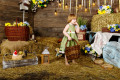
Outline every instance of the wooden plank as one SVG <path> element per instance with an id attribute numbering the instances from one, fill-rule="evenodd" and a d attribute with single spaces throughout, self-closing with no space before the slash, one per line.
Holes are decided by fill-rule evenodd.
<path id="1" fill-rule="evenodd" d="M 13 12 L 19 11 L 19 6 L 15 6 L 7 5 L 0 5 L 0 10 L 6 11 L 4 10 L 11 11 L 15 11 Z"/>
<path id="2" fill-rule="evenodd" d="M 0 33 L 0 41 L 5 38 L 5 33 Z"/>
<path id="3" fill-rule="evenodd" d="M 1 5 L 7 5 L 18 6 L 18 2 L 20 1 L 16 0 L 2 0 L 0 4 Z"/>
<path id="4" fill-rule="evenodd" d="M 68 23 L 66 22 L 60 21 L 62 22 L 58 21 L 47 21 L 47 23 L 43 21 L 41 22 L 34 22 L 34 27 L 61 27 L 59 26 L 66 27 L 64 26 Z"/>
<path id="5" fill-rule="evenodd" d="M 0 27 L 0 33 L 4 33 L 4 28 L 6 27 Z"/>
<path id="6" fill-rule="evenodd" d="M 15 60 L 7 61 L 3 60 L 3 69 L 17 67 L 25 66 L 32 65 L 37 65 L 38 63 L 38 58 L 36 57 L 37 58 L 29 59 L 19 60 Z"/>

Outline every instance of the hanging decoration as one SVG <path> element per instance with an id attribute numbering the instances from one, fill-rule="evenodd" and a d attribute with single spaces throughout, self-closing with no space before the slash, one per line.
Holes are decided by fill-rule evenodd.
<path id="1" fill-rule="evenodd" d="M 78 14 L 78 10 L 80 8 L 80 9 L 85 9 L 83 10 L 84 12 L 88 12 L 89 10 L 90 14 L 91 14 L 92 11 L 92 8 L 94 8 L 94 6 L 96 6 L 96 3 L 98 7 L 100 7 L 98 11 L 98 14 L 111 13 L 112 11 L 111 9 L 114 2 L 114 0 L 111 0 L 111 7 L 109 5 L 105 6 L 107 2 L 106 0 L 104 0 L 104 3 L 102 4 L 102 6 L 100 6 L 101 4 L 100 3 L 101 0 L 96 0 L 97 2 L 95 2 L 95 0 L 75 0 L 76 2 L 75 2 L 75 5 L 73 6 L 74 8 L 73 8 L 73 11 L 74 11 L 74 9 L 76 10 L 76 13 L 75 13 L 77 17 L 77 14 Z M 65 0 L 59 0 L 59 3 L 58 4 L 60 6 L 62 5 L 63 7 L 62 8 L 63 8 L 63 11 L 64 9 L 68 9 L 69 8 L 69 11 L 71 13 L 71 11 L 72 9 L 71 8 L 73 7 L 71 6 L 72 4 L 71 3 L 72 0 L 69 0 L 71 2 L 69 3 L 69 7 L 68 7 L 68 4 L 65 2 Z M 101 11 L 101 8 L 107 7 L 108 10 L 107 11 L 105 10 L 104 11 Z M 55 10 L 55 15 L 57 15 L 57 10 Z M 120 9 L 120 0 L 119 0 L 119 9 Z M 108 6 L 110 9 L 108 9 Z M 63 1 L 61 2 L 61 1 Z M 61 3 L 63 3 L 61 4 Z M 66 0 L 67 1 L 67 0 Z M 92 7 L 93 6 L 93 7 Z M 105 11 L 106 11 L 106 12 Z"/>
<path id="2" fill-rule="evenodd" d="M 100 5 L 100 0 L 97 0 L 98 4 L 98 8 Z"/>
<path id="3" fill-rule="evenodd" d="M 64 0 L 63 1 L 63 11 L 64 9 Z"/>
<path id="4" fill-rule="evenodd" d="M 77 15 L 78 7 L 77 2 L 78 4 L 78 0 L 76 0 L 76 17 Z"/>
<path id="5" fill-rule="evenodd" d="M 84 7 L 86 7 L 86 0 L 84 0 Z"/>
<path id="6" fill-rule="evenodd" d="M 92 4 L 94 7 L 96 5 L 94 0 Z"/>
<path id="7" fill-rule="evenodd" d="M 32 3 L 31 3 L 31 8 L 33 12 L 36 12 L 37 8 L 46 8 L 48 4 L 49 0 L 32 0 Z M 50 0 L 51 1 L 51 0 Z M 53 0 L 52 1 L 53 1 Z"/>
<path id="8" fill-rule="evenodd" d="M 62 3 L 61 5 L 61 1 L 59 1 L 59 5 L 58 3 L 59 7 L 61 7 Z"/>
<path id="9" fill-rule="evenodd" d="M 111 0 L 111 6 L 112 8 L 112 4 L 113 0 Z"/>
<path id="10" fill-rule="evenodd" d="M 89 0 L 89 11 L 91 6 L 91 1 Z"/>
<path id="11" fill-rule="evenodd" d="M 71 12 L 71 0 L 70 1 L 70 14 Z"/>
<path id="12" fill-rule="evenodd" d="M 119 1 L 119 11 L 120 9 L 120 0 Z"/>
<path id="13" fill-rule="evenodd" d="M 68 9 L 68 6 L 66 2 L 65 7 L 65 9 Z"/>
<path id="14" fill-rule="evenodd" d="M 104 0 L 104 5 L 106 5 L 106 0 Z"/>
<path id="15" fill-rule="evenodd" d="M 82 1 L 82 8 L 83 6 L 83 0 Z"/>

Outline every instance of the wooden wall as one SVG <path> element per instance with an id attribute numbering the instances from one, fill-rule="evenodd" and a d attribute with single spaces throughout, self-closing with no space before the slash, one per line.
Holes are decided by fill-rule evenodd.
<path id="1" fill-rule="evenodd" d="M 66 21 L 69 14 L 69 10 L 67 9 L 63 10 L 62 8 L 57 8 L 58 6 L 57 7 L 57 3 L 56 1 L 51 3 L 50 3 L 47 8 L 41 9 L 37 9 L 39 10 L 35 13 L 30 13 L 26 12 L 26 17 L 25 19 L 30 22 L 31 26 L 35 28 L 34 29 L 35 34 L 44 37 L 42 36 L 46 37 L 44 36 L 51 37 L 63 37 L 62 30 L 63 32 L 63 29 L 67 23 L 67 21 Z M 0 0 L 0 42 L 4 37 L 5 39 L 4 28 L 4 24 L 7 22 L 11 22 L 11 23 L 16 20 L 17 17 L 19 17 L 22 22 L 22 11 L 19 10 L 19 6 L 18 4 L 19 0 Z M 95 15 L 98 8 L 97 5 L 92 8 L 92 13 L 88 12 L 85 13 L 83 10 L 79 9 L 78 14 L 78 16 L 82 16 L 84 18 L 88 19 L 88 26 L 90 29 L 90 22 L 92 18 L 93 15 Z M 75 14 L 75 9 L 73 9 L 75 5 L 75 0 L 72 0 L 72 13 L 74 12 Z M 112 6 L 114 7 L 118 6 L 118 0 L 114 0 L 115 2 L 116 3 Z M 58 13 L 58 14 L 56 17 L 54 14 L 55 8 L 57 9 Z M 69 0 L 66 0 L 66 1 L 69 6 Z M 110 0 L 108 0 L 109 5 L 110 4 Z M 102 0 L 101 4 L 103 4 L 103 0 Z M 98 0 L 94 0 L 96 1 Z M 97 4 L 97 2 L 95 3 Z"/>
<path id="2" fill-rule="evenodd" d="M 22 20 L 22 11 L 19 10 L 19 5 L 18 4 L 19 0 L 0 0 L 0 42 L 4 37 L 5 39 L 4 27 L 6 26 L 4 26 L 6 22 L 14 23 L 12 22 L 17 20 L 15 19 L 18 17 L 19 17 L 21 22 Z M 27 18 L 28 14 L 26 11 L 26 15 L 25 19 L 27 20 L 28 16 Z"/>
<path id="3" fill-rule="evenodd" d="M 35 12 L 34 19 L 34 29 L 36 33 L 36 35 L 43 36 L 59 37 L 63 37 L 63 33 L 62 32 L 64 28 L 67 23 L 67 21 L 66 21 L 69 14 L 70 13 L 68 9 L 63 10 L 62 8 L 58 8 L 57 3 L 57 1 L 54 2 L 48 5 L 48 7 L 43 9 L 39 9 L 37 12 L 36 14 Z M 97 4 L 97 0 L 95 0 L 96 6 L 93 6 L 90 14 L 89 10 L 88 12 L 84 12 L 84 9 L 79 9 L 78 12 L 78 16 L 82 16 L 84 19 L 88 19 L 88 23 L 87 26 L 90 31 L 90 28 L 92 16 L 97 14 L 98 5 Z M 75 2 L 76 0 L 72 0 L 72 13 L 76 14 L 75 13 Z M 113 6 L 113 8 L 118 6 L 118 0 L 114 0 L 115 2 Z M 58 13 L 58 14 L 56 17 L 54 14 L 55 9 L 57 9 Z M 66 2 L 69 6 L 69 0 L 65 0 L 66 1 L 65 4 Z M 103 1 L 105 0 L 100 0 L 101 2 L 101 4 L 105 3 Z M 107 4 L 110 4 L 110 0 L 107 0 Z M 90 0 L 86 0 L 88 1 Z M 78 0 L 79 1 L 81 0 Z"/>

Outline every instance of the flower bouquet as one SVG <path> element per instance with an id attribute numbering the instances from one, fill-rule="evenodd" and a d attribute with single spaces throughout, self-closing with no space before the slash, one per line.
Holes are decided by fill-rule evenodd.
<path id="1" fill-rule="evenodd" d="M 32 0 L 32 3 L 31 8 L 33 12 L 37 12 L 36 11 L 38 7 L 41 8 L 46 8 L 48 4 L 49 0 Z"/>
<path id="2" fill-rule="evenodd" d="M 109 13 L 109 14 L 113 12 L 113 11 L 110 5 L 104 5 L 100 6 L 98 10 L 98 14 L 104 14 Z"/>
<path id="3" fill-rule="evenodd" d="M 111 24 L 113 25 L 108 25 L 107 27 L 110 32 L 118 32 L 120 29 L 120 25 L 116 24 Z"/>
<path id="4" fill-rule="evenodd" d="M 82 48 L 82 50 L 85 54 L 89 54 L 95 57 L 97 57 L 97 55 L 96 51 L 93 50 L 90 44 L 86 44 L 88 45 L 84 45 L 86 46 Z"/>

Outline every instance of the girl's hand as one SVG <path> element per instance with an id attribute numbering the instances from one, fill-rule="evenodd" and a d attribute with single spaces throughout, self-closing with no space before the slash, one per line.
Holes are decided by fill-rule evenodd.
<path id="1" fill-rule="evenodd" d="M 78 25 L 77 21 L 76 23 L 75 21 L 75 25 Z"/>
<path id="2" fill-rule="evenodd" d="M 70 37 L 68 37 L 68 40 L 72 40 L 72 38 Z"/>

